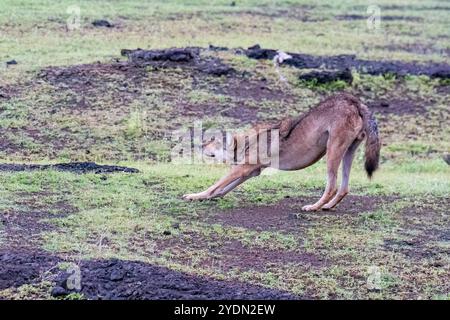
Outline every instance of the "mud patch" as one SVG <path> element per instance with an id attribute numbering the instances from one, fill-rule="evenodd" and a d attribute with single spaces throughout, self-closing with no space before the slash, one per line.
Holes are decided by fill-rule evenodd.
<path id="1" fill-rule="evenodd" d="M 426 111 L 425 102 L 413 101 L 405 99 L 394 98 L 392 99 L 382 99 L 375 101 L 368 102 L 367 104 L 371 110 L 375 111 L 380 114 L 395 114 L 399 115 L 410 114 L 422 114 Z"/>
<path id="2" fill-rule="evenodd" d="M 307 212 L 300 211 L 302 206 L 316 202 L 320 198 L 320 194 L 316 197 L 288 198 L 284 199 L 273 205 L 267 206 L 252 206 L 224 211 L 213 215 L 209 218 L 211 223 L 217 223 L 261 231 L 280 231 L 286 233 L 293 233 L 298 234 L 306 231 L 311 221 L 311 217 L 316 217 L 357 216 L 361 213 L 374 211 L 389 200 L 388 198 L 364 196 L 353 195 L 349 195 L 334 209 L 329 211 Z"/>
<path id="3" fill-rule="evenodd" d="M 339 81 L 343 81 L 349 84 L 353 83 L 353 77 L 350 69 L 339 71 L 315 71 L 300 75 L 299 79 L 303 81 L 312 81 L 318 84 L 325 84 L 330 82 Z"/>
<path id="4" fill-rule="evenodd" d="M 160 50 L 149 50 L 135 49 L 137 50 L 122 49 L 121 54 L 128 57 L 129 61 L 134 64 L 142 66 L 146 66 L 150 65 L 154 67 L 163 68 L 172 68 L 176 67 L 191 68 L 209 75 L 218 76 L 224 76 L 236 72 L 233 68 L 223 63 L 219 58 L 211 57 L 201 57 L 200 52 L 204 49 L 192 47 L 193 48 L 176 48 Z"/>
<path id="5" fill-rule="evenodd" d="M 229 271 L 233 269 L 244 271 L 249 270 L 253 270 L 261 272 L 269 272 L 272 270 L 276 271 L 280 265 L 285 265 L 289 264 L 301 268 L 320 268 L 326 265 L 326 258 L 316 254 L 297 251 L 282 250 L 263 248 L 255 246 L 244 246 L 241 242 L 234 240 L 236 241 L 231 241 L 222 246 L 220 252 L 215 252 L 221 256 L 221 266 L 224 271 Z M 217 251 L 213 249 L 212 252 Z"/>
<path id="6" fill-rule="evenodd" d="M 98 27 L 102 27 L 111 28 L 113 27 L 113 23 L 112 25 L 109 21 L 102 19 L 98 20 L 94 20 L 92 23 L 93 26 Z"/>
<path id="7" fill-rule="evenodd" d="M 128 93 L 133 97 L 138 95 L 139 91 L 132 91 L 136 88 L 143 88 L 147 75 L 146 69 L 124 62 L 117 62 L 108 64 L 99 63 L 78 65 L 63 67 L 50 67 L 42 69 L 38 75 L 38 79 L 43 79 L 56 87 L 62 89 L 69 89 L 83 96 L 95 95 L 100 90 L 108 90 L 108 84 L 113 84 L 117 87 L 116 90 L 123 96 L 123 93 Z M 75 102 L 79 108 L 83 109 L 87 108 L 86 99 L 83 98 Z M 134 84 L 134 88 L 128 88 L 129 84 Z M 122 102 L 127 101 L 124 97 L 120 97 Z"/>
<path id="8" fill-rule="evenodd" d="M 85 261 L 81 267 L 82 279 L 82 288 L 81 292 L 91 299 L 292 299 L 299 298 L 289 293 L 240 282 L 222 281 L 199 277 L 175 271 L 166 268 L 138 262 L 115 260 L 109 261 Z"/>
<path id="9" fill-rule="evenodd" d="M 81 292 L 87 299 L 298 299 L 298 297 L 286 292 L 271 289 L 236 281 L 223 281 L 200 277 L 141 262 L 127 261 L 111 259 L 112 260 L 84 260 L 79 263 L 81 274 Z M 64 288 L 68 277 L 67 272 L 59 270 L 59 264 L 67 261 L 43 251 L 9 250 L 0 250 L 0 290 L 19 287 L 25 284 L 35 284 L 45 280 L 55 282 L 56 286 L 52 291 L 56 296 L 63 296 L 72 292 Z"/>
<path id="10" fill-rule="evenodd" d="M 11 171 L 15 172 L 20 171 L 31 171 L 50 170 L 54 170 L 74 173 L 83 174 L 89 173 L 100 174 L 120 172 L 131 173 L 137 173 L 140 171 L 138 169 L 125 167 L 121 166 L 105 165 L 99 165 L 93 162 L 73 162 L 69 163 L 55 164 L 50 165 L 24 164 L 0 164 L 0 171 Z"/>
<path id="11" fill-rule="evenodd" d="M 23 248 L 24 247 L 32 247 L 41 240 L 41 234 L 46 231 L 47 231 L 53 228 L 47 223 L 42 221 L 51 215 L 47 212 L 32 210 L 24 212 L 20 210 L 16 210 L 13 212 L 9 211 L 1 213 L 0 222 L 5 233 L 3 237 L 5 243 L 0 246 L 5 248 L 5 244 L 10 248 L 17 247 Z"/>
<path id="12" fill-rule="evenodd" d="M 327 258 L 311 252 L 306 252 L 300 248 L 303 244 L 298 242 L 299 248 L 294 248 L 296 245 L 292 242 L 293 248 L 268 247 L 264 247 L 246 240 L 238 240 L 225 234 L 212 233 L 207 235 L 201 233 L 191 232 L 187 232 L 183 234 L 166 240 L 162 239 L 157 242 L 157 251 L 170 252 L 173 260 L 180 264 L 189 265 L 203 269 L 220 269 L 220 272 L 230 273 L 243 272 L 255 272 L 265 273 L 277 270 L 280 265 L 290 265 L 299 268 L 321 268 L 325 266 L 327 262 Z M 220 221 L 211 221 L 210 224 L 215 224 L 220 223 Z M 192 255 L 191 252 L 198 252 L 198 255 Z M 207 254 L 201 253 L 207 250 Z"/>
<path id="13" fill-rule="evenodd" d="M 8 248 L 4 249 L 0 249 L 0 290 L 2 290 L 13 287 L 17 288 L 25 284 L 31 284 L 39 282 L 43 280 L 45 274 L 53 269 L 57 265 L 60 260 L 56 257 L 52 256 L 45 252 L 37 250 L 35 251 L 31 251 L 23 249 L 17 250 Z"/>
<path id="14" fill-rule="evenodd" d="M 5 86 L 0 86 L 0 101 L 4 100 L 8 100 L 18 95 L 22 88 L 18 87 L 20 86 L 7 85 L 3 85 Z M 2 111 L 1 108 L 0 111 Z"/>
<path id="15" fill-rule="evenodd" d="M 265 100 L 288 101 L 293 101 L 294 97 L 279 88 L 275 88 L 269 85 L 266 79 L 256 80 L 251 80 L 240 77 L 238 78 L 229 78 L 214 89 L 213 90 L 214 93 L 227 95 L 243 101 L 250 99 L 254 100 L 258 102 Z"/>
<path id="16" fill-rule="evenodd" d="M 385 239 L 384 243 L 384 247 L 391 251 L 402 253 L 409 258 L 414 260 L 429 259 L 439 264 L 440 259 L 449 255 L 450 251 L 449 247 L 450 243 L 450 232 L 448 228 L 450 224 L 450 216 L 448 215 L 449 201 L 445 198 L 431 198 L 427 199 L 422 199 L 421 202 L 404 209 L 400 213 L 400 217 L 401 227 L 398 232 L 398 237 Z"/>
<path id="17" fill-rule="evenodd" d="M 412 62 L 392 61 L 380 61 L 359 59 L 354 55 L 320 56 L 316 56 L 298 53 L 287 53 L 293 57 L 282 62 L 282 64 L 289 65 L 301 69 L 317 69 L 321 68 L 338 70 L 355 69 L 362 73 L 373 75 L 392 74 L 401 77 L 407 75 L 426 75 L 431 77 L 447 79 L 450 78 L 450 65 L 443 63 L 435 63 L 421 64 Z M 271 49 L 263 49 L 258 44 L 245 50 L 245 54 L 250 58 L 257 59 L 273 59 L 277 54 L 277 50 Z"/>
<path id="18" fill-rule="evenodd" d="M 42 240 L 41 234 L 47 231 L 55 230 L 55 226 L 45 220 L 47 219 L 64 217 L 78 210 L 64 201 L 59 200 L 50 204 L 40 202 L 39 199 L 54 195 L 45 191 L 31 193 L 23 192 L 16 193 L 17 197 L 17 201 L 15 201 L 15 209 L 6 209 L 0 212 L 0 227 L 4 232 L 0 248 L 35 248 Z"/>

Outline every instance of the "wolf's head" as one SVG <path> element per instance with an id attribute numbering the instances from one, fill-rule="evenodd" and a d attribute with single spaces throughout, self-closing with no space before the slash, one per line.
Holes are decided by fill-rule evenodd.
<path id="1" fill-rule="evenodd" d="M 226 160 L 227 150 L 232 150 L 234 143 L 234 138 L 228 138 L 224 141 L 223 137 L 211 136 L 213 137 L 209 137 L 203 141 L 202 148 L 203 156 L 210 159 L 213 159 L 218 162 L 222 162 Z"/>

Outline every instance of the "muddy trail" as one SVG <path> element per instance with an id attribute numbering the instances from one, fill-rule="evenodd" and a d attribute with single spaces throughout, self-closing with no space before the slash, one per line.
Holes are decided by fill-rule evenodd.
<path id="1" fill-rule="evenodd" d="M 0 172 L 12 172 L 29 171 L 52 170 L 82 174 L 88 173 L 101 174 L 118 172 L 133 173 L 137 173 L 140 171 L 138 169 L 112 165 L 100 165 L 93 162 L 70 162 L 72 163 L 49 164 L 48 165 L 44 164 L 0 164 Z"/>
<path id="2" fill-rule="evenodd" d="M 11 288 L 17 288 L 25 284 L 35 284 L 45 280 L 56 284 L 50 289 L 53 297 L 63 297 L 71 293 L 81 293 L 88 299 L 185 299 L 298 299 L 298 297 L 289 293 L 234 281 L 223 281 L 195 276 L 172 270 L 167 268 L 140 262 L 111 259 L 107 260 L 84 260 L 76 264 L 80 272 L 80 281 L 81 289 L 70 285 L 70 278 L 75 272 L 60 270 L 59 265 L 65 261 L 61 258 L 42 251 L 12 250 L 0 250 L 0 290 Z"/>

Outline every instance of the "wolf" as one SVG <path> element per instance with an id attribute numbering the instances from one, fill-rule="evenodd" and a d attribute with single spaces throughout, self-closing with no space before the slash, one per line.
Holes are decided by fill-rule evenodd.
<path id="1" fill-rule="evenodd" d="M 286 118 L 272 125 L 260 124 L 254 126 L 250 133 L 234 134 L 227 144 L 227 149 L 232 151 L 233 159 L 239 154 L 243 155 L 244 159 L 248 159 L 250 147 L 248 141 L 258 142 L 264 132 L 278 130 L 278 146 L 277 169 L 284 170 L 300 170 L 313 164 L 326 155 L 327 181 L 324 193 L 318 201 L 313 204 L 303 206 L 302 210 L 309 211 L 333 209 L 349 192 L 349 180 L 351 168 L 355 153 L 360 144 L 365 140 L 365 169 L 370 179 L 379 166 L 381 143 L 376 119 L 367 106 L 356 97 L 348 93 L 338 93 L 327 98 L 311 109 L 305 114 L 292 118 Z M 222 197 L 242 183 L 252 177 L 258 176 L 265 168 L 273 167 L 273 163 L 258 158 L 253 162 L 245 161 L 233 164 L 229 173 L 203 192 L 183 195 L 184 200 L 202 200 Z M 212 139 L 203 143 L 203 152 L 206 157 L 217 158 L 223 155 L 223 143 L 217 139 Z M 339 189 L 337 185 L 338 169 L 342 162 L 342 181 Z M 242 145 L 242 141 L 247 142 L 243 153 L 238 151 L 238 145 Z"/>

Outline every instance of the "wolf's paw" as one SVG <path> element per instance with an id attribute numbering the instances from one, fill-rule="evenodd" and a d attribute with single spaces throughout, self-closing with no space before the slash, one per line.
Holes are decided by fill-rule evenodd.
<path id="1" fill-rule="evenodd" d="M 335 205 L 333 204 L 328 204 L 330 203 L 326 204 L 320 209 L 328 211 L 329 210 L 333 209 Z"/>
<path id="2" fill-rule="evenodd" d="M 183 200 L 188 201 L 195 200 L 195 194 L 184 194 L 182 197 Z"/>
<path id="3" fill-rule="evenodd" d="M 183 200 L 188 201 L 190 201 L 201 200 L 205 198 L 201 196 L 203 195 L 197 194 L 186 194 L 182 196 Z"/>
<path id="4" fill-rule="evenodd" d="M 306 205 L 302 207 L 302 210 L 305 211 L 316 211 L 320 208 L 315 205 Z"/>

